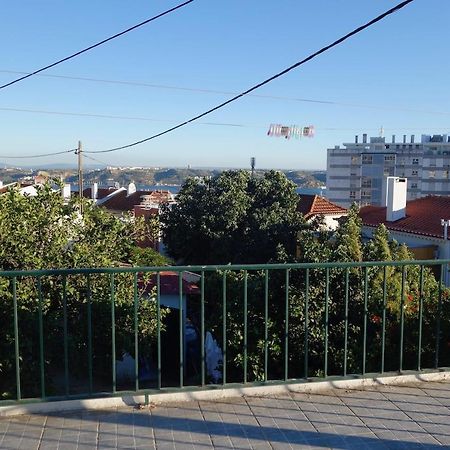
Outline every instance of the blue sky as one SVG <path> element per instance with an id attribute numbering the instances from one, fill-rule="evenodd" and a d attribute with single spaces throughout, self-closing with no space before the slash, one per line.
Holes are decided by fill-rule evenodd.
<path id="1" fill-rule="evenodd" d="M 289 97 L 285 100 L 255 97 L 244 98 L 200 121 L 217 124 L 232 123 L 240 127 L 205 124 L 194 124 L 132 149 L 98 156 L 103 162 L 115 165 L 248 167 L 250 156 L 255 156 L 257 168 L 321 169 L 326 166 L 326 148 L 353 140 L 355 134 L 378 135 L 379 126 L 384 126 L 386 135 L 450 132 L 450 91 L 448 87 L 450 60 L 448 55 L 450 2 L 443 0 L 417 0 L 410 5 L 364 32 L 256 92 L 261 95 Z M 196 0 L 189 6 L 51 70 L 47 74 L 145 83 L 149 84 L 221 91 L 242 91 L 308 55 L 399 2 L 390 0 L 284 0 L 274 1 L 238 0 L 218 1 Z M 98 150 L 123 145 L 149 136 L 197 114 L 227 99 L 230 95 L 36 76 L 0 91 L 0 161 L 18 165 L 32 162 L 1 159 L 1 155 L 35 154 L 74 148 L 80 139 L 86 150 Z M 18 76 L 7 71 L 32 71 L 180 3 L 173 1 L 119 0 L 99 1 L 22 0 L 2 3 L 0 80 L 2 84 Z M 266 136 L 270 123 L 316 125 L 316 135 L 313 139 L 288 140 Z M 20 109 L 141 118 L 146 120 L 88 117 L 12 111 L 7 109 Z M 76 161 L 74 155 L 36 160 L 39 164 Z M 335 105 L 296 101 L 295 97 L 340 103 Z"/>

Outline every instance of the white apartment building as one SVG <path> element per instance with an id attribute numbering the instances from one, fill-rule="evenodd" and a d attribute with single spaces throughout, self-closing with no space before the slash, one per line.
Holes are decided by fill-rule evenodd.
<path id="1" fill-rule="evenodd" d="M 450 195 L 450 136 L 445 135 L 421 135 L 421 142 L 415 142 L 415 136 L 411 135 L 408 140 L 405 134 L 401 142 L 397 142 L 394 134 L 388 143 L 385 137 L 371 137 L 368 141 L 367 134 L 363 134 L 361 143 L 356 135 L 355 142 L 343 144 L 327 151 L 327 199 L 344 207 L 348 207 L 355 202 L 360 205 L 374 205 L 381 206 L 385 204 L 386 177 L 391 176 L 404 177 L 408 178 L 407 200 L 411 200 L 429 195 Z"/>

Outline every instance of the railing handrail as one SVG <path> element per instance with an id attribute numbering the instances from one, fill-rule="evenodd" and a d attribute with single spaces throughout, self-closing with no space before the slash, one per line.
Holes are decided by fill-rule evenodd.
<path id="1" fill-rule="evenodd" d="M 372 261 L 350 262 L 296 263 L 254 264 L 241 264 L 203 265 L 167 266 L 105 267 L 79 268 L 55 269 L 27 270 L 16 270 L 0 271 L 0 277 L 19 277 L 30 276 L 37 277 L 54 275 L 100 274 L 103 273 L 107 274 L 118 273 L 162 272 L 171 271 L 175 272 L 230 271 L 249 270 L 247 271 L 268 270 L 307 269 L 319 269 L 334 268 L 339 269 L 365 267 L 406 266 L 429 266 L 450 264 L 450 259 L 436 259 L 434 260 L 415 260 L 393 261 Z"/>

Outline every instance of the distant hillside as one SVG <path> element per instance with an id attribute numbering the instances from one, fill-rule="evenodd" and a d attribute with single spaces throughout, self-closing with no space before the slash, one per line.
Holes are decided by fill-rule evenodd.
<path id="1" fill-rule="evenodd" d="M 125 186 L 132 182 L 138 185 L 181 185 L 190 177 L 197 177 L 214 176 L 220 173 L 223 169 L 199 169 L 177 168 L 101 168 L 103 169 L 85 170 L 84 175 L 84 183 L 87 185 L 96 182 L 102 185 L 112 184 L 118 182 L 121 186 Z M 317 187 L 325 185 L 326 173 L 318 171 L 313 172 L 307 171 L 291 170 L 283 171 L 290 180 L 300 187 Z M 7 167 L 9 168 L 0 168 L 0 179 L 4 184 L 20 180 L 26 178 L 30 179 L 44 171 L 40 170 L 22 169 Z M 79 181 L 76 169 L 55 169 L 49 168 L 45 170 L 45 174 L 51 177 L 62 179 L 69 183 L 75 184 Z M 256 170 L 256 176 L 262 175 L 264 170 Z"/>

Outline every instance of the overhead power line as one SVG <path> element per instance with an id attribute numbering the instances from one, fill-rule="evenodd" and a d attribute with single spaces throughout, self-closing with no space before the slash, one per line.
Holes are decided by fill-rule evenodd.
<path id="1" fill-rule="evenodd" d="M 315 99 L 296 97 L 271 95 L 265 94 L 248 94 L 249 97 L 281 101 L 286 101 L 312 103 L 327 105 L 352 107 L 391 111 L 399 111 L 421 113 L 436 115 L 450 115 L 449 111 L 436 111 L 385 105 L 373 105 L 361 103 L 336 101 L 332 100 Z M 64 75 L 44 74 L 40 74 L 37 76 L 52 78 L 73 80 L 109 84 L 126 85 L 159 89 L 219 95 L 235 95 L 239 94 L 238 92 L 222 90 L 198 88 L 181 86 L 165 85 L 135 81 L 119 80 L 102 79 Z M 14 71 L 8 70 L 0 70 L 0 73 L 21 74 L 29 74 L 29 72 Z M 0 108 L 1 110 L 23 111 L 13 108 Z M 85 114 L 97 118 L 97 114 Z M 66 113 L 69 115 L 76 115 L 78 114 Z M 139 117 L 135 120 L 142 120 Z M 48 112 L 49 115 L 54 112 Z M 98 117 L 104 117 L 99 114 Z"/>
<path id="2" fill-rule="evenodd" d="M 72 150 L 68 150 L 55 152 L 43 154 L 20 156 L 4 155 L 0 155 L 0 158 L 5 159 L 30 159 L 44 157 L 51 156 L 60 155 L 68 153 L 72 153 L 76 151 L 78 149 L 70 149 Z"/>
<path id="3" fill-rule="evenodd" d="M 55 62 L 16 79 L 0 86 L 0 89 L 3 89 L 14 84 L 24 80 L 30 77 L 60 64 L 76 57 L 108 42 L 128 33 L 149 23 L 158 19 L 183 7 L 193 2 L 195 0 L 188 0 L 176 6 L 161 13 L 135 25 L 114 35 L 109 37 L 90 46 L 70 55 Z"/>
<path id="4" fill-rule="evenodd" d="M 333 42 L 287 68 L 241 93 L 236 95 L 230 99 L 194 117 L 165 130 L 151 136 L 126 145 L 121 146 L 104 150 L 92 151 L 87 151 L 84 153 L 107 153 L 129 148 L 160 137 L 197 120 L 232 103 L 280 77 L 315 58 L 323 53 L 340 44 L 348 39 L 403 8 L 415 0 L 405 0 L 392 8 Z"/>

